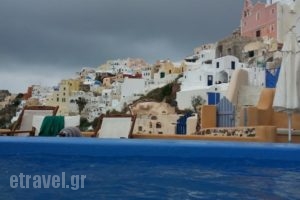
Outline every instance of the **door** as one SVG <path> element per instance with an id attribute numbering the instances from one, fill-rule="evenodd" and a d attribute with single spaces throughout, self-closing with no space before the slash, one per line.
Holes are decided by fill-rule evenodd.
<path id="1" fill-rule="evenodd" d="M 213 76 L 212 75 L 208 75 L 207 78 L 207 86 L 209 86 L 213 84 Z"/>

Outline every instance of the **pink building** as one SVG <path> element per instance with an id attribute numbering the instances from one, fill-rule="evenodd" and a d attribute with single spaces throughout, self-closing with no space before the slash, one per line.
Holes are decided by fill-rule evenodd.
<path id="1" fill-rule="evenodd" d="M 279 29 L 278 11 L 279 7 L 278 3 L 271 4 L 267 4 L 259 2 L 257 2 L 254 6 L 251 0 L 245 0 L 244 2 L 244 6 L 241 21 L 241 35 L 243 36 L 254 37 L 265 37 L 274 38 L 278 40 L 278 27 Z"/>

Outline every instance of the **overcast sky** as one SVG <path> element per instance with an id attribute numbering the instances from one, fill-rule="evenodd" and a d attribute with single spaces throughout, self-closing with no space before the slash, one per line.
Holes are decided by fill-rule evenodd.
<path id="1" fill-rule="evenodd" d="M 111 59 L 126 58 L 142 58 L 150 64 L 160 59 L 170 59 L 175 62 L 181 60 L 186 56 L 191 55 L 194 48 L 203 44 L 217 41 L 227 36 L 239 26 L 240 18 L 243 4 L 243 0 L 0 0 L 0 89 L 8 89 L 12 92 L 25 92 L 28 86 L 35 84 L 40 84 L 50 86 L 57 85 L 62 78 L 70 78 L 83 67 L 96 67 Z"/>

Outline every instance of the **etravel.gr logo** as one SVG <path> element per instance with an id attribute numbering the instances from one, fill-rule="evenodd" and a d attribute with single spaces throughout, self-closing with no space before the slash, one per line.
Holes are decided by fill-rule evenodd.
<path id="1" fill-rule="evenodd" d="M 70 180 L 70 184 L 66 184 L 66 176 L 65 172 L 63 172 L 59 175 L 26 175 L 22 173 L 18 175 L 11 175 L 10 178 L 10 187 L 13 188 L 25 188 L 23 189 L 32 188 L 45 188 L 43 189 L 52 188 L 64 188 L 74 190 L 76 190 L 84 188 L 84 182 L 86 178 L 86 175 L 71 175 L 68 180 Z"/>

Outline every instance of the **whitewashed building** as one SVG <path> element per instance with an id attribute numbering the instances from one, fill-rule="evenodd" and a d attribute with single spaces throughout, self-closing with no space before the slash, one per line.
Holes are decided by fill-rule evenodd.
<path id="1" fill-rule="evenodd" d="M 112 89 L 105 89 L 102 91 L 101 102 L 102 103 L 107 107 L 110 107 L 112 102 Z"/>
<path id="2" fill-rule="evenodd" d="M 39 100 L 39 102 L 43 105 L 45 105 L 48 95 L 49 96 L 54 92 L 54 88 L 52 87 L 37 85 L 33 85 L 32 88 L 32 94 L 31 98 L 35 98 Z"/>
<path id="3" fill-rule="evenodd" d="M 201 46 L 194 49 L 194 56 L 195 56 L 199 59 L 198 62 L 203 63 L 201 64 L 208 62 L 212 60 L 216 57 L 216 48 L 215 50 L 216 45 L 212 43 L 213 44 L 207 44 L 201 45 Z"/>
<path id="4" fill-rule="evenodd" d="M 204 63 L 198 60 L 196 63 L 188 63 L 188 69 L 183 75 L 181 88 L 180 92 L 177 92 L 176 98 L 178 105 L 179 109 L 192 109 L 191 101 L 194 96 L 201 96 L 204 100 L 208 101 L 207 94 L 209 92 L 216 93 L 220 93 L 221 96 L 225 95 L 231 78 L 232 72 L 237 69 L 245 67 L 245 64 L 239 62 L 237 58 L 229 55 L 219 58 L 211 60 L 211 64 Z"/>
<path id="5" fill-rule="evenodd" d="M 124 81 L 121 86 L 121 98 L 126 98 L 132 96 L 141 96 L 139 95 L 144 94 L 145 86 L 145 80 L 143 79 L 131 78 L 127 78 L 127 76 L 124 80 Z"/>
<path id="6" fill-rule="evenodd" d="M 147 80 L 151 80 L 152 78 L 151 77 L 152 71 L 152 67 L 151 66 L 148 66 L 141 68 L 142 78 Z"/>

